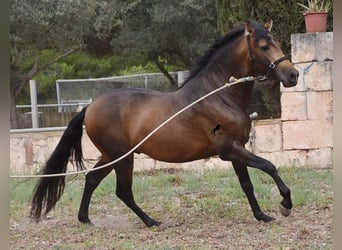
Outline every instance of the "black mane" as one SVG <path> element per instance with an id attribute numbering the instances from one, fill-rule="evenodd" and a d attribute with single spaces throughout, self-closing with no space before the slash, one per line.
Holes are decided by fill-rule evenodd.
<path id="1" fill-rule="evenodd" d="M 190 74 L 184 83 L 188 82 L 189 80 L 193 78 L 200 72 L 205 68 L 212 59 L 212 58 L 217 51 L 226 46 L 226 45 L 242 35 L 244 31 L 244 26 L 242 25 L 228 32 L 226 35 L 218 37 L 205 53 L 204 52 L 203 56 L 199 57 L 194 67 L 190 70 Z"/>
<path id="2" fill-rule="evenodd" d="M 194 67 L 190 70 L 190 74 L 185 81 L 183 85 L 195 77 L 210 63 L 217 51 L 224 47 L 228 44 L 234 41 L 239 37 L 243 35 L 245 30 L 245 25 L 241 24 L 224 35 L 217 38 L 214 42 L 204 54 L 204 55 L 199 58 L 196 63 Z M 260 37 L 264 37 L 267 35 L 268 31 L 259 23 L 253 20 L 249 20 L 252 24 L 255 27 L 257 36 L 256 35 L 256 40 L 260 39 Z"/>

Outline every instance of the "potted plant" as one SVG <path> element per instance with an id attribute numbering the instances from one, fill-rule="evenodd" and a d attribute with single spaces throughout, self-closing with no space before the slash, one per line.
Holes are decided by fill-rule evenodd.
<path id="1" fill-rule="evenodd" d="M 306 5 L 305 5 L 301 3 L 296 3 L 299 5 L 304 8 L 303 14 L 305 19 L 305 22 L 306 32 L 325 32 L 326 30 L 327 24 L 327 20 L 328 12 L 332 6 L 331 0 L 308 0 Z"/>

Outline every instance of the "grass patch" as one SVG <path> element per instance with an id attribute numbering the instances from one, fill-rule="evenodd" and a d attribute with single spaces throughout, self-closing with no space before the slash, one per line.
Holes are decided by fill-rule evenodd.
<path id="1" fill-rule="evenodd" d="M 46 242 L 55 242 L 49 249 L 126 249 L 207 249 L 213 246 L 224 248 L 226 244 L 219 244 L 235 237 L 247 237 L 245 247 L 253 246 L 255 239 L 253 234 L 266 241 L 262 244 L 265 248 L 277 239 L 280 248 L 285 248 L 298 239 L 303 246 L 326 249 L 331 246 L 329 231 L 324 237 L 313 236 L 309 239 L 308 235 L 316 233 L 316 224 L 313 230 L 307 228 L 313 220 L 296 225 L 296 220 L 285 227 L 281 224 L 255 224 L 251 228 L 249 225 L 255 222 L 246 197 L 241 188 L 233 169 L 221 170 L 191 171 L 168 169 L 169 170 L 135 172 L 134 176 L 133 191 L 137 203 L 153 218 L 170 224 L 162 229 L 158 228 L 146 229 L 140 219 L 115 196 L 116 179 L 114 174 L 108 175 L 101 183 L 95 191 L 90 206 L 90 218 L 104 218 L 116 212 L 125 216 L 138 228 L 119 230 L 91 229 L 77 222 L 77 214 L 83 190 L 84 176 L 78 176 L 67 181 L 65 191 L 54 212 L 54 217 L 61 221 L 68 217 L 72 218 L 73 226 L 63 226 L 63 231 L 57 227 L 45 232 L 42 224 L 39 241 L 43 237 Z M 288 168 L 279 168 L 279 174 L 284 181 L 291 189 L 294 208 L 299 219 L 305 218 L 312 215 L 312 211 L 321 212 L 327 207 L 331 207 L 333 195 L 332 182 L 332 169 Z M 249 169 L 250 175 L 253 183 L 256 196 L 263 211 L 268 214 L 277 218 L 281 218 L 277 208 L 282 198 L 272 179 L 260 170 Z M 14 178 L 11 182 L 11 199 L 10 210 L 11 224 L 22 224 L 22 219 L 28 216 L 32 191 L 37 180 L 31 180 L 21 183 Z M 22 231 L 12 230 L 11 235 L 12 244 L 20 244 Z M 228 237 L 225 233 L 234 227 L 234 233 Z M 35 249 L 33 243 L 27 243 L 27 249 Z M 306 239 L 308 239 L 308 245 L 303 245 Z M 285 220 L 292 221 L 291 216 Z M 288 231 L 292 225 L 293 231 Z M 29 235 L 29 229 L 24 235 Z M 67 235 L 66 240 L 60 241 Z M 236 238 L 236 242 L 242 243 Z"/>
<path id="2" fill-rule="evenodd" d="M 233 170 L 200 171 L 164 170 L 149 172 L 136 172 L 133 181 L 133 191 L 137 203 L 153 211 L 155 207 L 160 215 L 167 213 L 175 214 L 174 210 L 181 206 L 194 211 L 188 211 L 192 216 L 199 214 L 214 217 L 212 218 L 233 217 L 240 213 L 242 205 L 244 210 L 249 210 L 248 202 Z M 291 188 L 294 207 L 302 207 L 315 205 L 320 206 L 332 202 L 332 169 L 288 168 L 279 168 L 279 174 L 287 185 Z M 250 175 L 254 185 L 255 193 L 262 209 L 266 211 L 276 209 L 281 198 L 272 178 L 259 170 L 249 169 Z M 30 205 L 31 195 L 37 180 L 31 179 L 25 182 L 20 183 L 16 180 L 11 181 L 11 216 L 15 217 L 23 214 L 24 209 Z M 83 190 L 84 176 L 68 179 L 64 195 L 57 205 L 61 207 L 66 206 L 76 213 L 79 205 Z M 105 178 L 94 192 L 92 200 L 91 207 L 110 202 L 120 202 L 115 195 L 116 180 L 115 175 L 111 174 Z M 106 212 L 98 208 L 96 212 Z"/>

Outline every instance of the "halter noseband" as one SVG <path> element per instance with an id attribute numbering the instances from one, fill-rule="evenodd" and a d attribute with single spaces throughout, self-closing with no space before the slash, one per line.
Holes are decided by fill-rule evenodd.
<path id="1" fill-rule="evenodd" d="M 278 59 L 273 62 L 267 59 L 259 58 L 254 55 L 252 50 L 250 38 L 250 35 L 247 35 L 247 40 L 248 48 L 251 60 L 253 63 L 253 61 L 258 62 L 262 64 L 267 66 L 268 68 L 267 76 L 269 74 L 271 70 L 275 70 L 275 69 L 277 66 L 279 64 L 283 61 L 285 60 L 289 60 L 289 58 L 288 56 L 284 56 Z"/>

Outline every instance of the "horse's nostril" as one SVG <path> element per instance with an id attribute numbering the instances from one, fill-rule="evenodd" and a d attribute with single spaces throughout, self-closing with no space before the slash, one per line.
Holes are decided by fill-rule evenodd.
<path id="1" fill-rule="evenodd" d="M 291 73 L 291 77 L 294 78 L 298 78 L 299 74 L 300 73 L 296 70 L 292 70 Z"/>
<path id="2" fill-rule="evenodd" d="M 291 70 L 290 77 L 292 80 L 297 81 L 299 74 L 300 73 L 296 70 Z"/>

